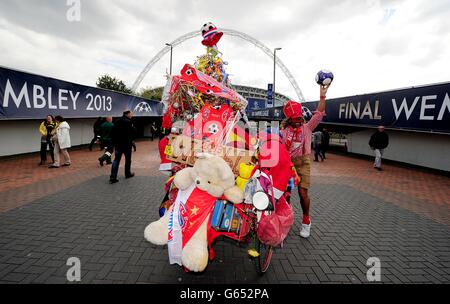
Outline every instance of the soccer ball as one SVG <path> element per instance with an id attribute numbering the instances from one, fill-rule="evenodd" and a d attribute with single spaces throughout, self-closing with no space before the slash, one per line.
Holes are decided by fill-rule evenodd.
<path id="1" fill-rule="evenodd" d="M 203 36 L 208 32 L 214 29 L 216 29 L 216 26 L 210 22 L 205 23 L 202 27 L 201 30 Z"/>
<path id="2" fill-rule="evenodd" d="M 322 69 L 324 70 L 320 70 L 316 75 L 316 77 L 315 79 L 317 84 L 322 85 L 330 85 L 334 78 L 334 76 L 332 72 L 328 70 Z"/>
<path id="3" fill-rule="evenodd" d="M 217 123 L 212 123 L 214 124 L 209 125 L 208 130 L 209 133 L 211 134 L 215 134 L 219 132 L 219 127 Z"/>

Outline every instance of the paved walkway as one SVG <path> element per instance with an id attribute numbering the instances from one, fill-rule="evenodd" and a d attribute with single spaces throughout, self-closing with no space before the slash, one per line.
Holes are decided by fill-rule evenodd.
<path id="1" fill-rule="evenodd" d="M 162 184 L 166 178 L 157 171 L 158 157 L 156 142 L 138 142 L 138 150 L 133 156 L 133 167 L 137 177 L 125 181 L 122 166 L 119 184 L 108 184 L 110 166 L 100 167 L 97 161 L 99 151 L 89 151 L 85 148 L 71 152 L 73 166 L 53 170 L 37 166 L 38 156 L 34 155 L 0 160 L 0 283 L 66 283 L 67 261 L 68 257 L 78 257 L 81 261 L 81 283 L 367 283 L 367 258 L 376 257 L 381 260 L 381 283 L 450 283 L 450 178 L 422 170 L 406 168 L 395 164 L 386 164 L 382 173 L 372 169 L 370 161 L 331 153 L 325 162 L 313 163 L 312 176 L 312 236 L 308 239 L 299 238 L 300 211 L 297 194 L 293 198 L 296 221 L 282 249 L 276 249 L 269 271 L 262 277 L 257 276 L 252 262 L 247 256 L 245 246 L 226 239 L 219 239 L 215 246 L 217 257 L 202 274 L 184 273 L 181 267 L 168 264 L 167 247 L 154 246 L 143 239 L 143 232 L 146 225 L 158 218 L 157 208 L 164 195 Z"/>

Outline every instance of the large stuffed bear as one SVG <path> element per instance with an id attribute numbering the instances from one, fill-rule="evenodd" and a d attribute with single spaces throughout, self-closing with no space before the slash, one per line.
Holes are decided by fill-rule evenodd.
<path id="1" fill-rule="evenodd" d="M 222 197 L 235 204 L 243 202 L 243 192 L 235 184 L 235 177 L 229 165 L 220 157 L 205 153 L 199 153 L 193 167 L 186 168 L 176 173 L 174 180 L 175 186 L 179 189 L 177 197 L 170 209 L 159 220 L 148 225 L 144 232 L 145 238 L 150 242 L 157 245 L 168 245 L 170 264 L 180 264 L 192 272 L 202 272 L 208 264 L 208 232 L 211 214 L 216 200 Z"/>

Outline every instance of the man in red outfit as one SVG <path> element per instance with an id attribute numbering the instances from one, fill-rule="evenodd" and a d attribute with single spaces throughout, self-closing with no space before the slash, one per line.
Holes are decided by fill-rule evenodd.
<path id="1" fill-rule="evenodd" d="M 282 137 L 282 142 L 286 147 L 289 152 L 297 173 L 301 179 L 298 188 L 303 215 L 302 225 L 300 233 L 301 237 L 307 238 L 310 236 L 311 222 L 309 214 L 310 206 L 310 199 L 308 193 L 310 186 L 310 160 L 312 132 L 321 121 L 325 113 L 325 104 L 326 94 L 329 86 L 320 85 L 320 100 L 316 111 L 309 122 L 305 123 L 303 118 L 302 107 L 297 103 L 290 101 L 285 105 L 284 110 L 286 118 L 284 122 L 286 126 L 280 133 Z"/>

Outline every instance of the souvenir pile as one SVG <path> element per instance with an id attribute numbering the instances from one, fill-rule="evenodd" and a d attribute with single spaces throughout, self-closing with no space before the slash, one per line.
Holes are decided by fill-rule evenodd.
<path id="1" fill-rule="evenodd" d="M 153 244 L 168 245 L 170 263 L 182 265 L 187 270 L 197 272 L 205 270 L 209 260 L 214 258 L 212 243 L 218 236 L 224 235 L 240 241 L 249 231 L 251 226 L 243 218 L 242 209 L 254 208 L 255 203 L 253 199 L 255 192 L 271 192 L 272 201 L 280 199 L 292 175 L 290 157 L 274 136 L 259 134 L 259 139 L 250 135 L 243 124 L 246 120 L 245 111 L 247 101 L 229 87 L 230 80 L 224 68 L 225 63 L 222 59 L 217 45 L 223 34 L 212 23 L 207 23 L 202 28 L 203 43 L 206 47 L 206 54 L 199 57 L 194 65 L 185 64 L 179 75 L 170 76 L 164 91 L 163 98 L 165 109 L 162 128 L 173 131 L 160 142 L 161 168 L 170 171 L 171 176 L 165 186 L 166 195 L 160 207 L 160 219 L 148 225 L 144 233 L 146 239 Z M 270 166 L 273 173 L 263 173 L 257 165 L 271 151 L 277 156 L 276 162 Z M 292 217 L 288 217 L 287 226 L 289 232 Z M 268 203 L 270 199 L 262 198 L 259 202 Z M 266 178 L 265 185 L 261 185 L 260 179 Z M 288 234 L 285 228 L 281 240 Z M 267 205 L 260 207 L 266 209 Z"/>

